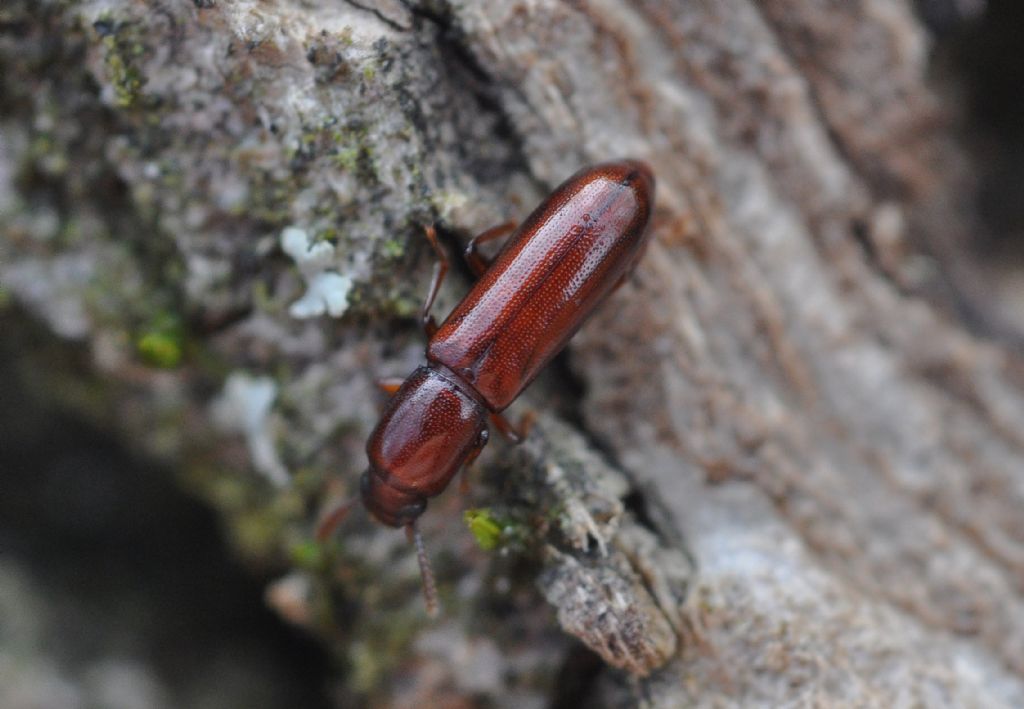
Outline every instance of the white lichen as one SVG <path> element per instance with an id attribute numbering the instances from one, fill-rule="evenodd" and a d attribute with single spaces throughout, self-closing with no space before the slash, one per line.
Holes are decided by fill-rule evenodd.
<path id="1" fill-rule="evenodd" d="M 212 414 L 214 421 L 225 430 L 244 434 L 254 468 L 276 486 L 283 487 L 290 483 L 290 475 L 278 456 L 273 436 L 271 416 L 273 404 L 277 394 L 277 385 L 268 377 L 253 377 L 243 372 L 234 372 L 228 378 L 221 394 L 213 403 Z"/>
<path id="2" fill-rule="evenodd" d="M 333 266 L 335 247 L 327 242 L 319 242 L 313 245 L 306 231 L 296 227 L 287 227 L 281 233 L 281 247 L 295 262 L 307 285 L 306 293 L 289 307 L 289 313 L 293 318 L 304 319 L 318 316 L 326 313 L 333 317 L 340 317 L 348 307 L 348 296 L 353 283 L 351 278 L 329 269 Z"/>

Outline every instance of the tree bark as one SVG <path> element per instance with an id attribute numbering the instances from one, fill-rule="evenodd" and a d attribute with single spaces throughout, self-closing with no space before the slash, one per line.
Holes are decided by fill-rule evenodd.
<path id="1" fill-rule="evenodd" d="M 60 390 L 54 395 L 91 410 L 146 452 L 175 462 L 183 483 L 218 507 L 243 558 L 280 573 L 267 598 L 283 615 L 332 641 L 345 668 L 335 689 L 340 706 L 358 699 L 398 705 L 541 705 L 576 686 L 597 706 L 845 705 L 1022 706 L 1024 697 L 1024 371 L 1008 306 L 985 298 L 981 270 L 964 258 L 964 243 L 978 224 L 970 199 L 976 168 L 954 138 L 955 107 L 927 82 L 929 37 L 909 3 L 897 0 L 494 2 L 107 1 L 13 3 L 0 13 L 3 106 L 0 110 L 0 284 L 13 307 L 89 353 L 91 372 L 104 384 L 101 406 Z M 415 317 L 432 265 L 421 225 L 438 222 L 452 248 L 478 230 L 526 215 L 549 189 L 584 164 L 622 156 L 646 159 L 659 180 L 652 243 L 638 269 L 524 398 L 541 415 L 522 447 L 491 442 L 467 502 L 451 492 L 431 505 L 422 525 L 441 583 L 444 618 L 432 624 L 423 616 L 414 557 L 401 535 L 354 516 L 328 546 L 311 541 L 317 511 L 356 492 L 363 443 L 377 416 L 376 376 L 407 375 L 423 355 Z M 461 519 L 467 504 L 498 528 L 497 551 L 481 551 Z M 441 313 L 466 286 L 465 278 L 442 294 Z M 599 666 L 558 625 L 607 662 Z"/>

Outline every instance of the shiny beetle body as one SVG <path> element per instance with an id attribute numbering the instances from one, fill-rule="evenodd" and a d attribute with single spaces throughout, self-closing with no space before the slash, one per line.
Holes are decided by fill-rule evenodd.
<path id="1" fill-rule="evenodd" d="M 627 276 L 643 251 L 654 194 L 654 176 L 648 167 L 639 161 L 620 161 L 582 169 L 557 188 L 519 227 L 467 295 L 429 339 L 426 365 L 416 370 L 392 398 L 367 447 L 370 466 L 361 479 L 363 503 L 381 522 L 394 526 L 409 525 L 425 510 L 427 498 L 441 493 L 462 465 L 477 454 L 487 440 L 487 413 L 499 413 L 509 405 L 563 347 L 603 298 Z"/>

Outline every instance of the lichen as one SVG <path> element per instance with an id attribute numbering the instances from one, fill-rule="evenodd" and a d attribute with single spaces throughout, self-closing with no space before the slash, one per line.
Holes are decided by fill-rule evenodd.
<path id="1" fill-rule="evenodd" d="M 334 261 L 335 247 L 326 241 L 312 242 L 305 231 L 296 227 L 288 227 L 281 232 L 281 249 L 294 260 L 306 283 L 307 288 L 306 293 L 289 307 L 289 314 L 296 319 L 304 319 L 318 316 L 326 313 L 332 317 L 340 317 L 348 309 L 348 296 L 353 284 L 352 278 L 330 270 Z"/>

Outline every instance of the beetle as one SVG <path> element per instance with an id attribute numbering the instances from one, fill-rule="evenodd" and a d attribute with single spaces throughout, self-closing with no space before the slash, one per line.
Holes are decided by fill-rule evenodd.
<path id="1" fill-rule="evenodd" d="M 435 616 L 437 608 L 435 581 L 415 521 L 426 509 L 428 499 L 440 494 L 459 470 L 478 456 L 488 439 L 488 419 L 509 438 L 522 440 L 529 422 L 515 428 L 501 414 L 565 345 L 599 303 L 629 275 L 645 249 L 656 183 L 651 169 L 639 160 L 621 160 L 583 168 L 562 183 L 517 229 L 508 223 L 484 232 L 471 240 L 464 255 L 478 281 L 439 327 L 430 311 L 450 265 L 432 226 L 425 231 L 438 260 L 420 318 L 428 339 L 425 365 L 419 367 L 400 385 L 384 386 L 394 392 L 366 446 L 369 466 L 360 479 L 363 506 L 381 523 L 404 528 L 417 550 L 428 611 Z M 512 233 L 491 264 L 479 254 L 479 244 Z M 345 503 L 326 515 L 317 536 L 325 539 L 352 503 Z"/>

